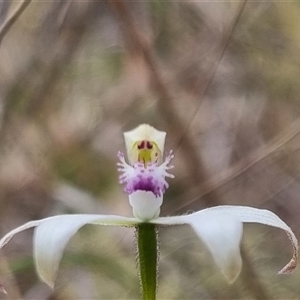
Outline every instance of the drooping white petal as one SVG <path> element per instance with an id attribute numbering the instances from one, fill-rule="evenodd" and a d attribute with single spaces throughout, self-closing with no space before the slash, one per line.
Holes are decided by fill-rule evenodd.
<path id="1" fill-rule="evenodd" d="M 240 242 L 242 237 L 243 227 L 241 222 L 236 219 L 229 216 L 219 214 L 218 217 L 215 213 L 208 211 L 206 214 L 201 216 L 201 221 L 197 214 L 193 214 L 188 220 L 188 222 L 192 227 L 200 238 L 204 241 L 211 253 L 217 265 L 230 283 L 234 282 L 240 273 L 242 265 L 240 250 Z"/>
<path id="2" fill-rule="evenodd" d="M 269 210 L 252 208 L 253 207 L 235 206 L 220 206 L 218 207 L 211 208 L 211 210 L 217 210 L 222 212 L 225 214 L 229 213 L 234 216 L 238 218 L 241 222 L 250 223 L 259 223 L 267 225 L 281 229 L 285 231 L 292 244 L 293 250 L 293 255 L 291 259 L 277 274 L 289 274 L 296 268 L 298 259 L 298 250 L 299 248 L 298 241 L 290 227 L 275 214 Z"/>
<path id="3" fill-rule="evenodd" d="M 235 281 L 241 270 L 242 262 L 240 252 L 240 243 L 242 235 L 242 223 L 236 218 L 230 215 L 226 215 L 209 209 L 207 209 L 188 215 L 174 217 L 160 218 L 151 222 L 159 224 L 189 224 L 194 230 L 199 237 L 206 245 L 210 251 L 215 262 L 229 282 L 231 283 Z"/>
<path id="4" fill-rule="evenodd" d="M 135 219 L 111 215 L 92 215 L 79 214 L 75 215 L 60 215 L 47 220 L 46 220 L 37 227 L 35 231 L 34 242 L 34 255 L 37 271 L 41 279 L 52 287 L 56 278 L 59 265 L 64 249 L 72 236 L 83 226 L 89 223 L 104 225 L 116 225 L 133 226 L 139 222 Z"/>
<path id="5" fill-rule="evenodd" d="M 234 223 L 232 223 L 233 229 L 227 232 L 224 216 L 246 223 L 259 223 L 275 227 L 285 231 L 293 246 L 293 255 L 289 263 L 278 272 L 280 274 L 289 274 L 296 268 L 298 257 L 298 248 L 299 248 L 297 239 L 289 226 L 276 215 L 270 211 L 266 210 L 243 206 L 219 206 L 206 209 L 200 211 L 189 215 L 159 218 L 151 221 L 153 223 L 163 225 L 172 225 L 189 224 L 196 228 L 200 228 L 201 223 L 206 222 L 213 225 L 214 221 L 206 220 L 203 216 L 209 216 L 209 219 L 214 219 L 218 221 L 218 217 L 221 224 L 224 224 L 224 237 L 228 236 L 229 240 L 238 240 L 238 226 L 234 231 Z M 212 253 L 215 258 L 216 263 L 218 261 L 217 256 L 224 257 L 226 253 L 216 253 Z M 232 247 L 232 253 L 237 253 L 237 248 Z M 203 222 L 195 223 L 198 218 L 204 220 Z M 240 260 L 240 255 L 236 261 L 236 266 L 238 266 L 238 260 Z M 222 229 L 221 227 L 221 231 L 216 235 L 217 237 L 221 235 Z M 231 256 L 230 252 L 227 253 L 229 260 Z M 222 251 L 224 247 L 220 247 L 220 252 Z M 201 238 L 201 232 L 199 231 L 199 235 Z M 234 247 L 238 247 L 237 242 Z M 232 276 L 233 280 L 236 276 Z M 206 233 L 209 234 L 209 229 Z M 211 234 L 214 234 L 212 230 Z M 230 238 L 229 235 L 233 235 Z M 202 237 L 203 240 L 206 239 Z"/>
<path id="6" fill-rule="evenodd" d="M 60 215 L 43 219 L 41 220 L 29 222 L 11 231 L 0 240 L 0 248 L 7 244 L 14 235 L 31 227 L 36 227 L 35 231 L 33 244 L 34 246 L 34 258 L 37 272 L 42 280 L 53 288 L 56 277 L 60 261 L 62 257 L 64 249 L 72 236 L 84 225 L 89 224 L 119 226 L 134 226 L 141 221 L 134 218 L 129 218 L 112 215 L 103 215 L 75 214 L 73 215 Z"/>
<path id="7" fill-rule="evenodd" d="M 163 202 L 163 197 L 161 196 L 156 197 L 152 192 L 146 191 L 137 191 L 129 195 L 129 202 L 133 209 L 133 215 L 137 218 L 143 221 L 148 221 L 154 219 L 155 219 L 159 216 L 160 212 L 160 208 Z"/>

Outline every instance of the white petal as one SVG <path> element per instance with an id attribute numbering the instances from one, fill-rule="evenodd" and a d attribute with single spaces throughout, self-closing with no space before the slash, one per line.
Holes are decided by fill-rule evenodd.
<path id="1" fill-rule="evenodd" d="M 214 212 L 206 211 L 208 212 L 200 217 L 196 214 L 191 215 L 188 221 L 199 237 L 204 241 L 211 253 L 217 265 L 230 283 L 234 282 L 240 273 L 242 265 L 240 250 L 240 242 L 242 237 L 243 227 L 241 222 L 236 219 L 226 215 L 216 214 Z"/>
<path id="2" fill-rule="evenodd" d="M 210 215 L 212 219 L 221 216 L 226 216 L 230 218 L 232 217 L 244 223 L 258 223 L 275 227 L 281 229 L 285 231 L 292 244 L 293 250 L 293 255 L 291 259 L 286 266 L 283 267 L 277 274 L 289 274 L 296 268 L 298 259 L 298 250 L 299 248 L 297 239 L 289 226 L 276 215 L 270 211 L 262 209 L 258 209 L 250 207 L 242 206 L 228 206 L 224 205 L 210 208 L 194 213 L 190 215 L 173 217 L 168 217 L 160 218 L 150 221 L 153 223 L 163 225 L 170 225 L 191 224 L 196 217 L 203 220 L 203 214 L 206 216 Z M 227 225 L 225 223 L 224 227 L 225 229 Z M 235 239 L 234 238 L 234 233 L 231 238 Z M 226 235 L 229 233 L 225 232 L 224 234 Z M 237 252 L 237 249 L 234 251 Z"/>
<path id="3" fill-rule="evenodd" d="M 143 221 L 148 221 L 154 219 L 155 219 L 159 216 L 160 212 L 160 208 L 163 202 L 163 197 L 156 197 L 152 192 L 144 191 L 137 191 L 129 195 L 129 202 L 130 204 L 133 208 L 133 215 L 137 218 Z"/>
<path id="4" fill-rule="evenodd" d="M 60 215 L 36 221 L 29 222 L 11 231 L 0 240 L 0 247 L 3 247 L 15 234 L 32 227 L 36 227 L 34 237 L 34 256 L 37 272 L 41 279 L 53 288 L 56 277 L 60 261 L 65 247 L 73 235 L 83 226 L 90 223 L 100 225 L 110 225 L 114 226 L 118 225 L 123 226 L 134 226 L 141 221 L 135 219 L 112 215 L 100 215 L 78 214 L 76 215 Z"/>
<path id="5" fill-rule="evenodd" d="M 54 217 L 45 221 L 36 228 L 34 239 L 34 255 L 37 271 L 41 279 L 52 287 L 56 278 L 59 265 L 64 249 L 72 236 L 83 226 L 89 223 L 104 225 L 119 225 L 132 226 L 138 223 L 136 219 L 110 215 L 89 215 L 79 214 L 77 215 L 62 215 Z"/>
<path id="6" fill-rule="evenodd" d="M 242 262 L 240 252 L 240 243 L 242 235 L 242 223 L 236 218 L 230 215 L 226 215 L 217 211 L 211 211 L 209 208 L 189 215 L 159 218 L 150 222 L 162 225 L 170 225 L 189 224 L 195 231 L 198 236 L 206 245 L 210 251 L 215 262 L 229 282 L 231 283 L 235 281 L 241 270 Z"/>
<path id="7" fill-rule="evenodd" d="M 291 259 L 288 264 L 281 269 L 277 274 L 288 274 L 292 272 L 296 268 L 298 259 L 298 250 L 299 248 L 297 239 L 294 234 L 290 227 L 275 214 L 268 210 L 252 208 L 253 207 L 235 206 L 220 206 L 218 207 L 211 208 L 222 212 L 225 214 L 229 213 L 237 217 L 241 222 L 254 223 L 259 223 L 267 225 L 281 229 L 285 231 L 292 244 L 293 248 L 293 255 Z"/>

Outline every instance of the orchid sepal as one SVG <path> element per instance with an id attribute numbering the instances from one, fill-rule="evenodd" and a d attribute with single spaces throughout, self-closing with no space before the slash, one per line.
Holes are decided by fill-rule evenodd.
<path id="1" fill-rule="evenodd" d="M 216 263 L 229 282 L 233 282 L 239 274 L 240 270 L 239 266 L 241 259 L 239 252 L 239 242 L 241 237 L 238 228 L 240 225 L 236 224 L 236 228 L 232 227 L 232 236 L 224 243 L 222 247 L 213 247 L 214 242 L 216 245 L 219 241 L 209 241 L 211 235 L 217 240 L 228 235 L 227 227 L 232 221 L 242 223 L 259 223 L 284 230 L 288 237 L 292 245 L 293 252 L 292 257 L 288 263 L 277 273 L 280 274 L 289 274 L 293 272 L 297 266 L 299 246 L 297 238 L 289 226 L 275 214 L 268 210 L 244 206 L 237 206 L 223 205 L 209 208 L 187 215 L 158 218 L 150 222 L 160 225 L 176 225 L 189 224 L 208 247 Z M 234 246 L 228 253 L 227 258 L 220 262 L 220 257 L 224 256 L 223 250 L 226 249 L 226 244 L 228 243 Z M 228 268 L 226 265 L 226 261 L 231 259 L 234 252 L 236 261 L 230 265 L 235 266 L 236 271 L 232 273 L 232 267 Z M 212 224 L 217 231 L 213 235 L 211 231 L 210 223 L 215 223 L 216 220 L 220 225 Z"/>
<path id="2" fill-rule="evenodd" d="M 114 215 L 103 215 L 81 214 L 74 214 L 72 215 L 61 215 L 50 217 L 43 219 L 29 222 L 13 230 L 4 236 L 0 241 L 0 249 L 6 245 L 14 236 L 16 234 L 30 228 L 35 227 L 33 244 L 34 254 L 34 260 L 37 273 L 42 281 L 43 281 L 53 288 L 64 249 L 71 238 L 79 229 L 85 225 L 89 224 L 111 226 L 119 226 L 134 227 L 142 221 L 135 218 L 130 218 Z"/>

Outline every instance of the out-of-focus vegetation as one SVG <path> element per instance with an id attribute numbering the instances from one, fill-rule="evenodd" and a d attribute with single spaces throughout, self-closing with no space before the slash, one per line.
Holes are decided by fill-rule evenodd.
<path id="1" fill-rule="evenodd" d="M 0 34 L 0 235 L 27 221 L 61 213 L 110 213 L 131 216 L 131 209 L 119 183 L 115 164 L 118 150 L 124 150 L 122 133 L 144 122 L 168 132 L 166 149 L 175 149 L 175 179 L 171 180 L 162 209 L 162 215 L 177 214 L 219 204 L 237 204 L 271 209 L 287 222 L 300 238 L 300 184 L 299 180 L 300 112 L 300 4 L 296 2 L 241 2 L 155 1 L 151 2 L 77 1 L 31 1 L 8 31 Z M 242 246 L 244 259 L 243 272 L 236 283 L 228 285 L 213 263 L 207 250 L 189 227 L 160 228 L 160 267 L 158 299 L 297 299 L 300 293 L 299 270 L 290 276 L 279 276 L 275 273 L 289 260 L 292 250 L 284 232 L 258 225 L 246 225 Z M 2 252 L 0 263 L 1 281 L 10 296 L 1 295 L 0 299 L 134 299 L 140 296 L 135 260 L 134 233 L 129 229 L 86 226 L 74 237 L 65 252 L 55 290 L 51 290 L 36 277 L 32 259 L 32 231 L 25 232 L 16 237 Z M 4 26 L 21 2 L 3 0 L 0 4 L 0 25 Z"/>

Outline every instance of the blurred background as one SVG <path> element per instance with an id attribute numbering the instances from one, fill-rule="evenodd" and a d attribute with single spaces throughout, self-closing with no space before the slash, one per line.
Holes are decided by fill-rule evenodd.
<path id="1" fill-rule="evenodd" d="M 246 205 L 273 210 L 300 236 L 300 184 L 299 180 L 300 112 L 300 3 L 267 1 L 222 1 L 218 2 L 184 1 L 42 1 L 17 1 L 1 0 L 0 5 L 0 235 L 28 221 L 62 213 L 109 213 L 131 216 L 131 209 L 119 183 L 116 166 L 118 150 L 125 151 L 122 133 L 144 122 L 168 132 L 166 150 L 174 149 L 175 179 L 170 180 L 170 187 L 165 196 L 161 215 L 176 215 L 220 204 Z M 246 224 L 242 241 L 243 271 L 236 283 L 229 285 L 217 269 L 205 247 L 188 226 L 160 228 L 160 265 L 158 299 L 300 299 L 299 270 L 289 276 L 280 276 L 275 273 L 291 259 L 292 249 L 285 232 L 265 226 Z M 19 234 L 1 251 L 0 279 L 10 295 L 0 295 L 0 299 L 138 299 L 140 295 L 135 258 L 134 233 L 132 229 L 85 226 L 70 242 L 65 252 L 54 291 L 39 281 L 35 273 L 32 256 L 32 230 Z"/>

